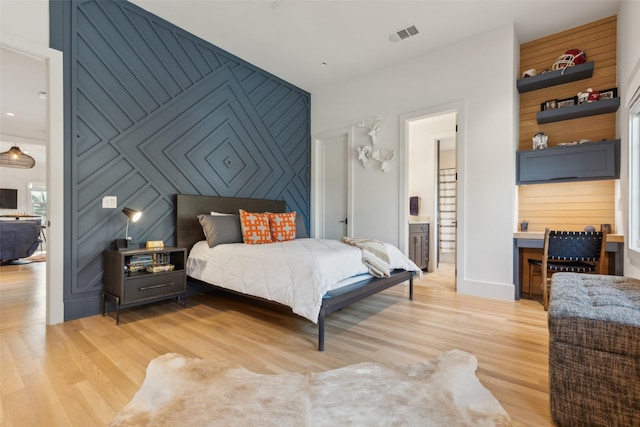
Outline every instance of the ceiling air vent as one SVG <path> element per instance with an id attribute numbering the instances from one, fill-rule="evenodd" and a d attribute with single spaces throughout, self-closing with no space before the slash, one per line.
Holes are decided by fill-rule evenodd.
<path id="1" fill-rule="evenodd" d="M 409 27 L 401 29 L 393 33 L 387 34 L 387 38 L 388 38 L 390 42 L 396 43 L 400 41 L 416 35 L 419 33 L 418 29 L 414 25 Z"/>

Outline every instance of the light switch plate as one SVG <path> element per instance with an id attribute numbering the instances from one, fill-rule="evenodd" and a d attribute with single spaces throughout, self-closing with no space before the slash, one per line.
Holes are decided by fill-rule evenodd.
<path id="1" fill-rule="evenodd" d="M 102 208 L 117 208 L 117 196 L 104 196 L 102 200 Z"/>

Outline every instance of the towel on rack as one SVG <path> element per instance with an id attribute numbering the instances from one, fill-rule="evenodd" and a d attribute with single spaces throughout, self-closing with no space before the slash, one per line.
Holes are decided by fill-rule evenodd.
<path id="1" fill-rule="evenodd" d="M 411 196 L 413 197 L 410 197 L 410 215 L 415 216 L 419 215 L 419 197 L 415 196 Z"/>

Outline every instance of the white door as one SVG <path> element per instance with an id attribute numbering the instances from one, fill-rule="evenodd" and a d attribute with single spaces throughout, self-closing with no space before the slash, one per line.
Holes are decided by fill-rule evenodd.
<path id="1" fill-rule="evenodd" d="M 316 215 L 316 232 L 314 238 L 339 239 L 349 234 L 350 227 L 349 220 L 349 164 L 348 160 L 349 138 L 349 132 L 345 131 L 334 134 L 321 136 L 314 139 L 316 147 L 314 151 L 317 156 L 314 162 L 317 172 L 317 176 L 315 197 L 316 207 L 314 211 Z"/>

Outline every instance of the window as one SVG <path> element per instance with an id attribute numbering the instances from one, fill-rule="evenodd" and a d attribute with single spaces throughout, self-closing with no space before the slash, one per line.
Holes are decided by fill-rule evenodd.
<path id="1" fill-rule="evenodd" d="M 640 265 L 640 87 L 633 96 L 629 108 L 629 202 L 629 255 L 634 264 Z"/>
<path id="2" fill-rule="evenodd" d="M 41 216 L 42 220 L 42 224 L 46 224 L 46 195 L 47 197 L 46 185 L 32 182 L 30 186 L 31 187 L 30 192 L 31 214 Z"/>

